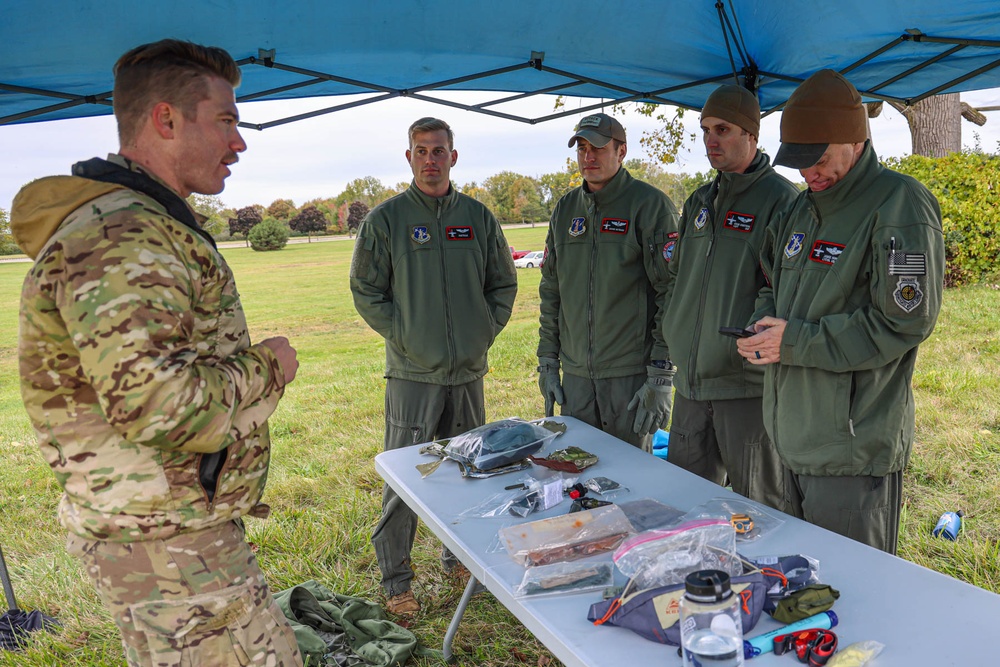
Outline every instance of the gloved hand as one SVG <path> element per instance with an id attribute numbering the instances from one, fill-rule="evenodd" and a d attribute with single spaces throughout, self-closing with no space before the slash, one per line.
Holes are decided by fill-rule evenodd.
<path id="1" fill-rule="evenodd" d="M 670 418 L 672 406 L 672 379 L 675 373 L 674 369 L 661 369 L 654 366 L 647 366 L 647 381 L 636 393 L 628 405 L 629 410 L 637 408 L 633 428 L 634 432 L 639 435 L 652 434 L 667 425 Z"/>
<path id="2" fill-rule="evenodd" d="M 565 401 L 559 373 L 559 360 L 547 357 L 539 357 L 537 370 L 539 374 L 538 382 L 541 393 L 545 401 L 545 417 L 554 416 L 554 402 L 563 405 Z"/>

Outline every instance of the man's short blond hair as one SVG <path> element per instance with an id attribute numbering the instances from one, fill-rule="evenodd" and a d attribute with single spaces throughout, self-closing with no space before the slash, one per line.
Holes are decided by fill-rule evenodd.
<path id="1" fill-rule="evenodd" d="M 426 117 L 418 120 L 411 124 L 408 132 L 409 146 L 412 150 L 415 135 L 419 133 L 442 131 L 447 133 L 449 150 L 454 150 L 454 134 L 450 127 L 445 121 L 431 117 Z"/>
<path id="2" fill-rule="evenodd" d="M 174 39 L 165 39 L 136 47 L 120 57 L 113 69 L 115 79 L 113 93 L 113 106 L 118 125 L 119 138 L 122 146 L 130 145 L 138 135 L 146 114 L 158 103 L 165 102 L 178 107 L 186 119 L 194 119 L 198 103 L 209 96 L 207 79 L 214 76 L 222 78 L 236 88 L 241 80 L 240 68 L 226 51 L 217 47 L 209 47 Z"/>

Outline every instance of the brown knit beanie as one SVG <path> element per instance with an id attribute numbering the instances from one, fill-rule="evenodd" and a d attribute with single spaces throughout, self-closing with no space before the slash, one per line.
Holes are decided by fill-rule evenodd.
<path id="1" fill-rule="evenodd" d="M 723 85 L 715 90 L 709 97 L 702 110 L 701 118 L 714 117 L 734 124 L 747 131 L 755 137 L 759 137 L 760 117 L 760 109 L 758 101 L 752 93 L 744 87 L 736 85 Z"/>
<path id="2" fill-rule="evenodd" d="M 829 144 L 846 144 L 861 143 L 867 140 L 867 114 L 857 89 L 842 75 L 830 69 L 825 69 L 817 72 L 804 81 L 791 95 L 783 110 L 780 125 L 781 146 L 773 163 L 799 169 L 804 169 L 812 166 L 821 158 Z"/>

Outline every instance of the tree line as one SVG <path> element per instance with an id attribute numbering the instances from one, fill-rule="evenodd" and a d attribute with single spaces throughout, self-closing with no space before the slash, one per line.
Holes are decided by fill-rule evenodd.
<path id="1" fill-rule="evenodd" d="M 251 230 L 262 223 L 283 225 L 292 235 L 311 236 L 315 234 L 344 233 L 353 234 L 372 207 L 408 189 L 409 183 L 402 182 L 388 187 L 375 177 L 367 176 L 352 180 L 339 195 L 329 198 L 316 198 L 298 206 L 290 199 L 276 199 L 268 205 L 254 204 L 237 209 L 225 207 L 221 199 L 215 196 L 193 195 L 188 200 L 194 208 L 207 217 L 204 227 L 218 240 L 248 239 Z M 557 201 L 568 192 L 583 183 L 576 162 L 568 159 L 563 170 L 535 177 L 504 170 L 480 182 L 473 181 L 457 186 L 460 191 L 483 203 L 505 224 L 543 222 L 548 220 Z M 672 199 L 679 210 L 689 194 L 712 178 L 711 172 L 688 174 L 670 174 L 657 164 L 636 159 L 625 161 L 625 166 L 634 177 L 647 182 L 662 190 Z"/>

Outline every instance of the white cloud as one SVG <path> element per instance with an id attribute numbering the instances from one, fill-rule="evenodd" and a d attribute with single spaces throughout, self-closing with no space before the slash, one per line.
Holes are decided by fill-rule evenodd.
<path id="1" fill-rule="evenodd" d="M 573 152 L 566 144 L 578 115 L 531 125 L 408 99 L 395 99 L 291 123 L 261 131 L 243 130 L 249 148 L 235 167 L 221 198 L 227 205 L 236 207 L 256 203 L 267 205 L 276 198 L 291 198 L 298 204 L 316 197 L 333 197 L 352 179 L 372 175 L 389 186 L 412 177 L 404 157 L 407 128 L 412 121 L 427 114 L 448 120 L 455 132 L 459 161 L 451 175 L 458 184 L 481 180 L 504 169 L 535 176 L 561 169 Z M 0 161 L 0 207 L 8 209 L 20 186 L 38 177 L 68 173 L 72 162 L 116 151 L 117 141 L 113 117 L 100 117 L 0 127 L 0 142 L 5 160 Z M 888 107 L 872 124 L 875 149 L 880 156 L 901 156 L 910 152 L 909 131 L 905 119 Z M 343 103 L 344 97 L 258 103 L 241 104 L 241 119 L 256 123 Z M 972 147 L 977 132 L 983 149 L 996 152 L 1000 143 L 1000 112 L 991 112 L 985 127 L 977 127 L 963 120 L 963 145 Z M 637 138 L 656 125 L 653 120 L 632 113 L 622 120 L 630 136 L 630 157 L 645 157 Z M 709 167 L 699 141 L 682 154 L 680 163 L 669 168 L 675 172 L 707 171 Z M 553 113 L 553 97 L 518 102 L 501 110 L 536 117 Z M 778 113 L 763 119 L 760 144 L 773 156 L 778 147 Z M 975 106 L 1000 105 L 1000 89 L 964 94 L 962 98 Z M 451 96 L 469 104 L 484 99 L 481 94 L 464 93 Z M 688 127 L 697 130 L 698 113 L 688 111 Z M 592 102 L 569 99 L 570 108 Z M 790 179 L 800 180 L 796 171 L 782 170 Z"/>

